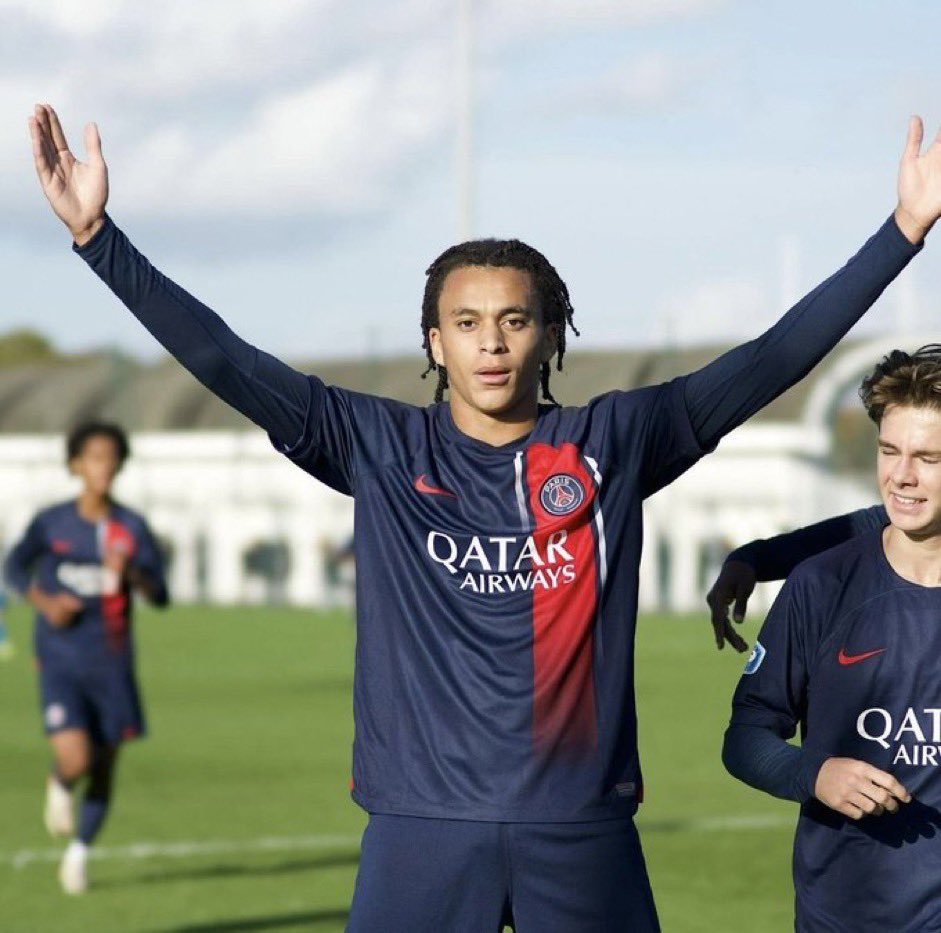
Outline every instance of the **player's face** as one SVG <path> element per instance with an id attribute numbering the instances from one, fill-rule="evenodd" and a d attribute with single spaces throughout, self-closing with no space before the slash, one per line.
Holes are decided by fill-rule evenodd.
<path id="1" fill-rule="evenodd" d="M 908 537 L 920 540 L 941 535 L 941 412 L 928 408 L 904 406 L 891 406 L 884 413 L 880 427 L 877 471 L 882 497 L 892 525 L 905 533 Z"/>
<path id="2" fill-rule="evenodd" d="M 106 435 L 92 435 L 86 439 L 78 455 L 70 461 L 70 470 L 82 480 L 84 490 L 99 496 L 107 496 L 110 492 L 114 480 L 121 467 L 118 448 L 114 440 Z"/>
<path id="3" fill-rule="evenodd" d="M 439 324 L 428 331 L 434 360 L 447 369 L 452 412 L 458 426 L 489 420 L 511 423 L 534 422 L 537 410 L 540 366 L 551 358 L 556 346 L 556 326 L 544 327 L 530 273 L 507 267 L 467 266 L 452 270 L 445 279 L 438 302 Z"/>

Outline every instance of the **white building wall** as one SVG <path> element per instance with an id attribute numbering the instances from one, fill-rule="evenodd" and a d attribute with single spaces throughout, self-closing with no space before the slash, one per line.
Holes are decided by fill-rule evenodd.
<path id="1" fill-rule="evenodd" d="M 284 593 L 286 601 L 300 606 L 325 602 L 324 555 L 326 545 L 338 546 L 352 533 L 353 501 L 318 483 L 275 451 L 261 432 L 190 432 L 133 435 L 132 456 L 115 485 L 116 498 L 146 515 L 154 531 L 173 546 L 170 582 L 175 600 L 227 603 L 267 601 L 268 593 L 264 579 L 243 572 L 244 551 L 260 541 L 283 541 L 291 551 L 290 570 Z M 0 439 L 0 539 L 4 552 L 16 541 L 37 509 L 77 494 L 78 482 L 67 475 L 61 437 L 23 436 Z M 204 573 L 199 572 L 201 541 L 205 557 Z"/>
<path id="2" fill-rule="evenodd" d="M 336 600 L 326 584 L 325 555 L 353 534 L 353 501 L 325 487 L 275 452 L 262 432 L 188 432 L 133 435 L 132 456 L 116 485 L 116 497 L 145 514 L 156 532 L 172 544 L 174 555 L 170 580 L 175 600 L 223 603 L 263 603 L 271 597 L 265 579 L 244 572 L 243 554 L 258 541 L 283 541 L 290 550 L 290 572 L 281 597 L 290 604 L 314 605 Z M 720 553 L 754 538 L 766 536 L 871 503 L 873 493 L 834 479 L 822 465 L 829 441 L 827 428 L 821 425 L 743 426 L 723 441 L 718 450 L 644 504 L 644 551 L 640 576 L 642 609 L 705 610 L 704 595 L 711 581 L 711 569 L 703 565 L 706 552 Z M 37 509 L 77 493 L 77 483 L 66 474 L 61 437 L 0 437 L 0 539 L 5 550 L 21 533 Z M 754 610 L 766 608 L 776 588 L 764 586 L 753 603 Z"/>
<path id="3" fill-rule="evenodd" d="M 705 596 L 718 567 L 702 574 L 702 554 L 712 541 L 722 553 L 756 538 L 764 538 L 874 503 L 874 491 L 833 474 L 825 465 L 830 439 L 825 426 L 791 425 L 744 425 L 724 439 L 718 449 L 668 487 L 645 502 L 645 552 L 642 567 L 641 606 L 648 610 L 660 608 L 682 611 L 706 611 Z M 651 582 L 657 575 L 658 542 L 663 539 L 670 543 L 671 577 L 665 602 Z M 751 604 L 751 610 L 766 610 L 780 586 L 761 583 Z"/>

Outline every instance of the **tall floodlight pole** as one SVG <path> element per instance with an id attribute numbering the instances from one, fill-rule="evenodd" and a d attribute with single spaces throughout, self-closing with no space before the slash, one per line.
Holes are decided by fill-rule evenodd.
<path id="1" fill-rule="evenodd" d="M 473 68 L 473 0 L 458 0 L 458 120 L 456 150 L 458 193 L 458 240 L 463 241 L 473 238 L 475 222 L 474 211 L 475 189 L 473 141 L 474 95 Z"/>

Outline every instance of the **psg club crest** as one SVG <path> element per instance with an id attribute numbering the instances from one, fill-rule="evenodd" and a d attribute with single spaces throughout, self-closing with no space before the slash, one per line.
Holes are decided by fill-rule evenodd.
<path id="1" fill-rule="evenodd" d="M 549 513 L 556 516 L 566 515 L 576 510 L 585 501 L 585 489 L 580 481 L 569 474 L 560 473 L 552 476 L 545 481 L 540 492 L 540 501 L 544 509 Z"/>

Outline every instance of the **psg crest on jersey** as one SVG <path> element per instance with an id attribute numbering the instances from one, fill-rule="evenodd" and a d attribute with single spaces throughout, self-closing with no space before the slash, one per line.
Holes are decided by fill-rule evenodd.
<path id="1" fill-rule="evenodd" d="M 578 508 L 585 499 L 585 490 L 581 482 L 570 474 L 560 473 L 552 476 L 545 481 L 540 492 L 540 501 L 543 507 L 548 513 L 558 516 L 569 514 Z"/>

